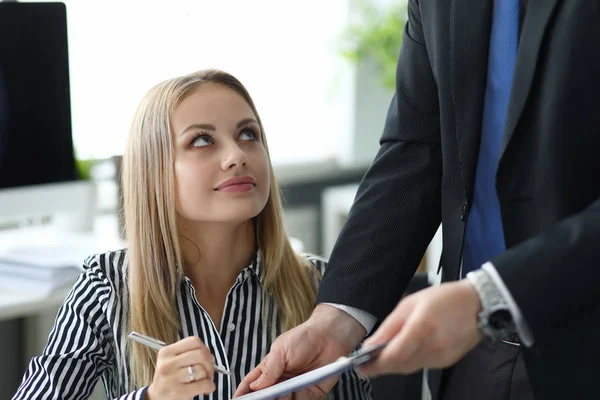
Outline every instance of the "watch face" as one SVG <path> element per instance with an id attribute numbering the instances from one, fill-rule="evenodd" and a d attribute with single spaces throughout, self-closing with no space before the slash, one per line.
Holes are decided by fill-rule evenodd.
<path id="1" fill-rule="evenodd" d="M 500 309 L 492 312 L 489 317 L 488 322 L 489 320 L 489 325 L 492 329 L 496 330 L 500 330 L 508 328 L 513 325 L 512 315 L 510 313 L 507 309 Z"/>

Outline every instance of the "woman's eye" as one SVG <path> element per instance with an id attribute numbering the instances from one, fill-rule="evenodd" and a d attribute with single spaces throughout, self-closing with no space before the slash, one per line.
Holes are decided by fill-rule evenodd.
<path id="1" fill-rule="evenodd" d="M 207 134 L 203 134 L 194 139 L 191 146 L 196 147 L 202 147 L 210 145 L 214 143 L 213 139 L 208 135 Z"/>
<path id="2" fill-rule="evenodd" d="M 244 140 L 246 141 L 251 140 L 255 140 L 256 139 L 256 135 L 253 130 L 252 130 L 248 128 L 243 130 L 242 131 L 240 134 L 240 140 Z"/>

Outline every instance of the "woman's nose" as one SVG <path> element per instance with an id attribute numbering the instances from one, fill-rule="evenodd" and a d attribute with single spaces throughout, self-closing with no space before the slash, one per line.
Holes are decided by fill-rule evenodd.
<path id="1" fill-rule="evenodd" d="M 246 166 L 248 159 L 246 152 L 237 144 L 232 144 L 225 149 L 224 155 L 222 163 L 222 169 L 225 170 L 235 167 L 239 167 Z"/>

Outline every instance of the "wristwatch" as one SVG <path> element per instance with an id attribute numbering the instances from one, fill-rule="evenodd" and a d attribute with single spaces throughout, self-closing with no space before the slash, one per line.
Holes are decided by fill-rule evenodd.
<path id="1" fill-rule="evenodd" d="M 483 334 L 495 340 L 505 339 L 516 332 L 516 326 L 508 306 L 489 274 L 485 270 L 479 269 L 468 273 L 466 277 L 474 286 L 479 296 L 482 306 L 482 310 L 478 316 L 478 326 Z"/>

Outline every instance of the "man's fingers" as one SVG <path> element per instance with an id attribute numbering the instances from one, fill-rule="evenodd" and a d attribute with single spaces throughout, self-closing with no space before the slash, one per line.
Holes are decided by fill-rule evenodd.
<path id="1" fill-rule="evenodd" d="M 285 361 L 282 356 L 276 356 L 277 353 L 269 353 L 257 367 L 248 373 L 240 383 L 234 395 L 236 397 L 271 386 L 279 381 L 279 379 L 284 371 L 285 365 Z"/>
<path id="2" fill-rule="evenodd" d="M 238 397 L 251 392 L 250 384 L 258 379 L 262 373 L 262 371 L 259 365 L 248 373 L 242 380 L 239 385 L 233 397 Z"/>
<path id="3" fill-rule="evenodd" d="M 370 377 L 392 372 L 399 373 L 409 373 L 419 369 L 419 361 L 422 361 L 419 356 L 419 352 L 425 339 L 419 325 L 413 320 L 406 321 L 399 333 L 389 341 L 388 345 L 382 350 L 374 360 L 364 365 L 359 367 L 359 372 L 364 375 Z"/>
<path id="4" fill-rule="evenodd" d="M 259 390 L 277 383 L 285 370 L 285 354 L 278 352 L 272 352 L 267 355 L 265 359 L 261 362 L 260 366 L 262 373 L 258 379 L 249 385 L 252 390 Z"/>
<path id="5" fill-rule="evenodd" d="M 365 346 L 378 344 L 391 341 L 401 330 L 413 309 L 413 305 L 410 297 L 407 297 L 398 304 L 395 309 L 384 321 L 373 335 L 363 342 Z"/>
<path id="6" fill-rule="evenodd" d="M 422 333 L 421 326 L 414 321 L 409 320 L 405 325 L 403 331 L 391 342 L 388 350 L 381 359 L 381 367 L 384 372 L 394 372 L 411 373 L 419 369 L 419 363 L 421 361 L 421 351 L 423 348 L 423 344 L 426 339 Z"/>

